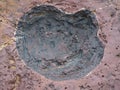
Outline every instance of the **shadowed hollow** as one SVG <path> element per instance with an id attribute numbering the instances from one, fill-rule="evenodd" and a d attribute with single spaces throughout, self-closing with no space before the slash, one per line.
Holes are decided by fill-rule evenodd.
<path id="1" fill-rule="evenodd" d="M 33 8 L 28 12 L 21 17 L 21 19 L 18 24 L 18 29 L 16 32 L 16 36 L 17 40 L 16 43 L 17 49 L 21 58 L 22 58 L 28 67 L 32 68 L 32 69 L 48 78 L 54 80 L 62 80 L 77 79 L 86 75 L 87 74 L 97 66 L 100 62 L 103 56 L 104 50 L 104 48 L 102 44 L 97 36 L 98 29 L 99 29 L 97 21 L 95 16 L 91 11 L 87 10 L 83 10 L 79 11 L 74 14 L 66 14 L 62 12 L 53 6 L 45 5 L 40 5 L 42 6 L 37 6 Z"/>

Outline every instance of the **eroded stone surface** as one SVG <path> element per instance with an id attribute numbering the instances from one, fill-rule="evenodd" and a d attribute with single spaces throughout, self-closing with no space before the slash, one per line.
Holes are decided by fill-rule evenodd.
<path id="1" fill-rule="evenodd" d="M 120 0 L 0 0 L 0 90 L 119 90 L 120 88 L 120 59 L 119 55 L 120 51 L 120 27 L 119 29 L 120 23 L 120 18 L 119 20 L 120 14 Z M 31 8 L 42 4 L 51 4 L 58 8 L 59 8 L 66 12 L 72 13 L 78 11 L 82 8 L 87 8 L 94 12 L 96 15 L 100 28 L 98 31 L 99 38 L 101 39 L 105 46 L 104 56 L 102 60 L 99 65 L 86 76 L 82 78 L 74 80 L 55 81 L 45 78 L 44 76 L 37 73 L 32 70 L 25 65 L 20 58 L 17 51 L 15 42 L 13 39 L 11 43 L 11 40 L 13 36 L 14 38 L 14 33 L 16 29 L 16 25 L 19 19 L 23 14 L 31 9 Z M 114 14 L 112 14 L 113 12 L 114 10 Z"/>
<path id="2" fill-rule="evenodd" d="M 29 67 L 48 78 L 55 80 L 75 79 L 83 76 L 90 72 L 101 60 L 103 56 L 104 48 L 101 43 L 97 36 L 98 26 L 98 24 L 95 16 L 91 11 L 87 10 L 83 10 L 79 11 L 74 14 L 66 14 L 62 12 L 56 8 L 52 6 L 45 5 L 41 5 L 41 6 L 34 7 L 31 11 L 28 12 L 23 16 L 18 24 L 18 29 L 16 32 L 17 43 L 16 43 L 18 51 L 21 57 Z"/>

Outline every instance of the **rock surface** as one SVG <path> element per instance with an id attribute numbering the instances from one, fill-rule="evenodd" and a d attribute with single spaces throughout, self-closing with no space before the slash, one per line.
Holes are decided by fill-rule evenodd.
<path id="1" fill-rule="evenodd" d="M 120 24 L 119 26 L 120 20 L 120 1 L 118 0 L 24 0 L 26 1 L 20 0 L 0 0 L 0 52 L 0 90 L 119 90 L 120 86 Z M 16 29 L 18 22 L 20 18 L 25 12 L 29 11 L 32 7 L 37 6 L 42 4 L 44 4 L 56 6 L 57 8 L 61 9 L 65 12 L 72 13 L 74 13 L 78 11 L 82 8 L 90 9 L 92 11 L 96 14 L 98 22 L 100 28 L 98 32 L 98 36 L 105 46 L 105 49 L 103 58 L 99 65 L 87 75 L 85 77 L 75 80 L 56 81 L 48 79 L 41 75 L 40 75 L 26 66 L 25 64 L 20 58 L 16 48 L 16 42 L 14 34 L 17 29 Z"/>
<path id="2" fill-rule="evenodd" d="M 79 11 L 74 14 L 66 14 L 62 12 L 53 6 L 49 5 L 40 5 L 42 6 L 37 6 L 33 8 L 28 12 L 24 15 L 23 15 L 18 24 L 17 30 L 16 33 L 16 46 L 19 53 L 21 59 L 23 59 L 27 66 L 46 77 L 55 80 L 65 80 L 76 79 L 82 77 L 88 73 L 94 68 L 98 65 L 103 57 L 104 51 L 104 47 L 100 41 L 97 36 L 98 28 L 99 30 L 98 23 L 95 16 L 91 11 L 87 10 L 83 10 Z"/>

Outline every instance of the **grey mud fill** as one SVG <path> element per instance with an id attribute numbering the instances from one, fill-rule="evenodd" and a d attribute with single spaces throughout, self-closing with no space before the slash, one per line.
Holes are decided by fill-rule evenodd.
<path id="1" fill-rule="evenodd" d="M 67 14 L 57 9 L 56 7 L 47 5 L 40 5 L 42 6 L 37 6 L 33 8 L 22 16 L 18 24 L 18 28 L 16 32 L 16 39 L 17 37 L 16 45 L 20 58 L 23 60 L 28 67 L 49 79 L 61 81 L 60 80 L 78 79 L 86 75 L 96 67 L 100 62 L 103 57 L 104 51 L 104 47 L 101 42 L 97 36 L 98 28 L 99 30 L 98 23 L 95 16 L 91 11 L 87 10 L 82 10 L 77 12 L 73 14 Z"/>

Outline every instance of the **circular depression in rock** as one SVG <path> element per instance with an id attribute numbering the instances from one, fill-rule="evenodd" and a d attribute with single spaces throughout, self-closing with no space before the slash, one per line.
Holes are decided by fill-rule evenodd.
<path id="1" fill-rule="evenodd" d="M 63 12 L 57 9 L 56 7 L 47 5 L 40 5 L 42 6 L 37 6 L 33 8 L 22 16 L 18 24 L 18 28 L 16 32 L 16 39 L 17 37 L 16 45 L 19 55 L 24 61 L 27 66 L 33 69 L 33 70 L 46 77 L 53 80 L 62 80 L 77 79 L 84 76 L 90 72 L 94 68 L 99 64 L 103 56 L 104 48 L 98 37 L 97 38 L 98 24 L 95 16 L 91 11 L 87 10 L 83 10 L 79 11 L 74 14 L 66 14 Z"/>

